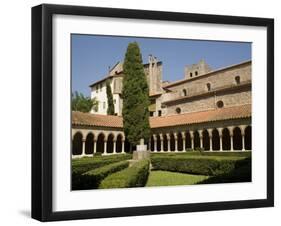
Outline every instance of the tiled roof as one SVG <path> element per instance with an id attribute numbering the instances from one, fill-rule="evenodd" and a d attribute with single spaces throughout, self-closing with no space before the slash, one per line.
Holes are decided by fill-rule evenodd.
<path id="1" fill-rule="evenodd" d="M 96 126 L 105 127 L 122 128 L 123 126 L 123 121 L 122 117 L 118 116 L 106 115 L 95 114 L 78 112 L 77 111 L 73 111 L 72 114 L 72 123 L 73 125 L 88 126 Z"/>
<path id="2" fill-rule="evenodd" d="M 150 124 L 151 128 L 169 127 L 173 126 L 188 125 L 209 122 L 225 120 L 251 117 L 251 106 L 250 104 L 248 105 L 243 105 L 232 107 L 227 107 L 219 109 L 216 109 L 198 112 L 186 113 L 174 115 L 159 117 L 155 117 L 150 119 Z"/>
<path id="3" fill-rule="evenodd" d="M 158 117 L 150 117 L 150 125 L 152 129 L 157 128 L 177 126 L 186 125 L 196 124 L 200 123 L 217 121 L 233 119 L 246 118 L 251 117 L 251 105 L 249 104 L 247 105 L 243 105 L 210 110 L 198 112 L 186 113 L 174 115 Z M 73 111 L 72 114 L 72 124 L 80 126 L 98 126 L 103 127 L 122 128 L 123 124 L 122 117 L 118 116 L 102 115 L 86 113 L 77 112 Z"/>

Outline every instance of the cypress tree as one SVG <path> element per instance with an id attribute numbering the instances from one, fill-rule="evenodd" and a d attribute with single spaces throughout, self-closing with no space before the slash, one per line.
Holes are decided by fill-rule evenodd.
<path id="1" fill-rule="evenodd" d="M 106 85 L 107 101 L 108 105 L 107 112 L 108 115 L 114 115 L 114 108 L 113 97 L 111 89 L 111 87 L 108 80 L 106 81 Z"/>
<path id="2" fill-rule="evenodd" d="M 136 145 L 139 143 L 140 139 L 148 139 L 150 135 L 149 114 L 148 105 L 149 107 L 149 91 L 147 82 L 143 66 L 141 53 L 137 42 L 132 42 L 134 43 L 129 43 L 125 57 L 123 68 L 124 73 L 122 94 L 123 98 L 123 111 L 122 109 L 124 132 L 126 137 L 131 144 Z"/>

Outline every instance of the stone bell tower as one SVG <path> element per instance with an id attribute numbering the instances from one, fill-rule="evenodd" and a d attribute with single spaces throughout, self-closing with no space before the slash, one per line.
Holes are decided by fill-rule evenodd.
<path id="1" fill-rule="evenodd" d="M 162 63 L 158 61 L 156 57 L 149 54 L 148 63 L 147 79 L 149 86 L 149 93 L 152 94 L 160 93 L 161 91 L 162 73 Z"/>

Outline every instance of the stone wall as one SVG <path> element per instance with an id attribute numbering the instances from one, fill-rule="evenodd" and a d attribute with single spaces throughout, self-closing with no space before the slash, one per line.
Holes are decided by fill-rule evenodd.
<path id="1" fill-rule="evenodd" d="M 203 92 L 208 92 L 207 84 L 209 83 L 211 90 L 226 86 L 232 85 L 236 85 L 235 77 L 238 76 L 240 77 L 240 83 L 245 83 L 243 82 L 251 81 L 251 62 L 246 63 L 225 69 L 226 70 L 220 70 L 198 77 L 191 79 L 185 80 L 185 81 L 172 86 L 168 86 L 168 89 L 171 91 L 175 98 L 179 96 L 183 96 L 183 90 L 185 89 L 188 96 Z M 169 96 L 172 94 L 168 94 Z"/>
<path id="2" fill-rule="evenodd" d="M 217 108 L 217 102 L 219 101 L 223 101 L 223 107 L 228 107 L 240 105 L 249 104 L 251 103 L 251 90 L 244 90 L 246 91 L 234 92 L 225 92 L 218 95 L 216 94 L 211 95 L 207 97 L 206 96 L 184 100 L 178 101 L 170 105 L 167 105 L 166 110 L 166 115 L 170 115 L 177 114 L 176 109 L 179 108 L 181 109 L 181 113 L 195 112 L 209 110 Z"/>

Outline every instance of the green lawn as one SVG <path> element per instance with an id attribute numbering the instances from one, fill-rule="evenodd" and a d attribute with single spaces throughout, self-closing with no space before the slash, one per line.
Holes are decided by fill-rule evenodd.
<path id="1" fill-rule="evenodd" d="M 193 175 L 189 174 L 172 172 L 166 171 L 151 171 L 147 182 L 146 186 L 160 186 L 179 185 L 190 185 L 195 184 L 209 178 L 208 176 L 200 175 Z"/>

